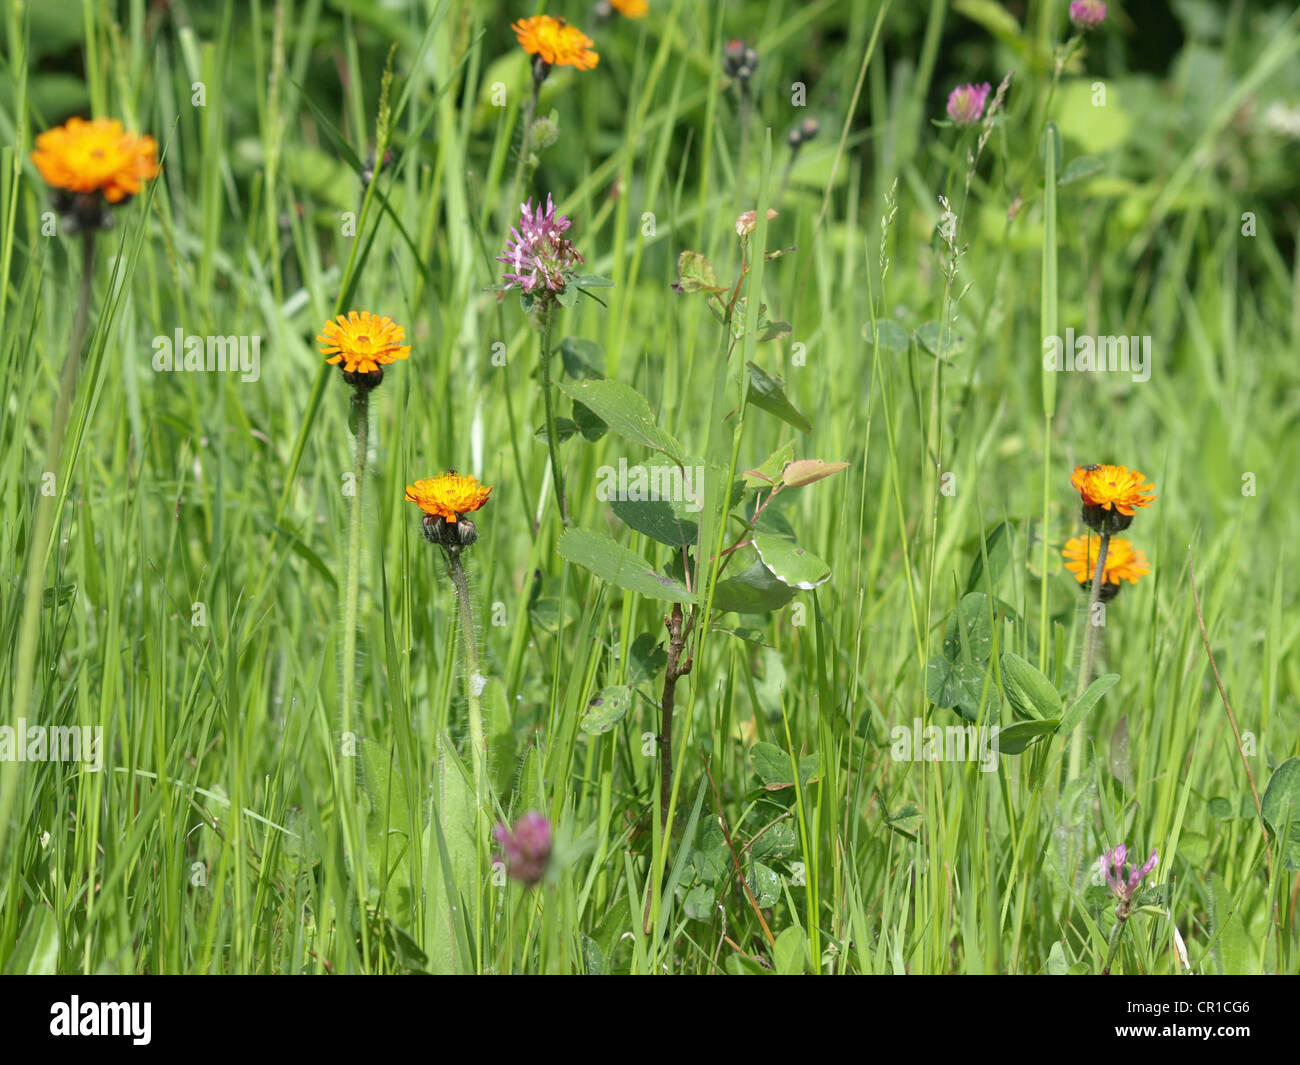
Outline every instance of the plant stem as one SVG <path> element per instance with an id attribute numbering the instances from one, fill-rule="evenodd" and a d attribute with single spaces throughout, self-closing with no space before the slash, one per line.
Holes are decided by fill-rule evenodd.
<path id="1" fill-rule="evenodd" d="M 664 683 L 661 701 L 661 729 L 659 737 L 661 783 L 660 787 L 661 823 L 666 829 L 671 805 L 673 764 L 672 759 L 672 730 L 676 683 L 680 677 L 690 672 L 694 661 L 690 658 L 682 665 L 681 656 L 685 646 L 688 627 L 683 625 L 682 605 L 674 603 L 671 614 L 664 619 L 669 635 Z"/>
<path id="2" fill-rule="evenodd" d="M 549 306 L 542 312 L 543 320 L 541 335 L 541 369 L 547 441 L 552 472 L 552 479 L 560 515 L 565 526 L 569 523 L 563 476 L 558 454 L 558 441 L 556 435 L 553 395 L 550 367 L 552 354 L 551 349 L 551 334 L 554 308 Z"/>
<path id="3" fill-rule="evenodd" d="M 522 188 L 526 163 L 531 147 L 531 131 L 537 108 L 541 82 L 545 75 L 539 80 L 534 66 L 532 93 L 525 112 L 520 151 L 512 187 L 512 201 L 508 206 L 508 215 L 512 214 L 521 204 Z"/>
<path id="4" fill-rule="evenodd" d="M 741 194 L 740 199 L 744 202 L 745 166 L 747 160 L 753 104 L 748 85 L 742 85 L 740 117 L 741 127 L 741 140 L 737 168 L 737 186 Z"/>
<path id="5" fill-rule="evenodd" d="M 457 545 L 447 549 L 449 574 L 453 583 L 458 601 L 460 634 L 465 665 L 472 757 L 477 804 L 480 810 L 488 798 L 486 787 L 486 745 L 484 735 L 480 697 L 480 676 L 477 639 L 467 578 L 460 557 L 462 548 Z"/>
<path id="6" fill-rule="evenodd" d="M 1119 918 L 1110 936 L 1107 959 L 1100 975 L 1110 975 L 1110 970 L 1117 952 L 1119 943 L 1127 922 L 1127 918 Z"/>
<path id="7" fill-rule="evenodd" d="M 352 397 L 352 411 L 355 421 L 356 447 L 352 504 L 350 516 L 344 615 L 342 718 L 342 731 L 346 733 L 352 731 L 352 703 L 354 695 L 357 619 L 359 591 L 361 531 L 362 521 L 362 492 L 368 444 L 369 391 L 363 388 L 356 388 Z"/>
<path id="8" fill-rule="evenodd" d="M 59 493 L 38 495 L 32 533 L 28 540 L 28 561 L 22 613 L 18 632 L 16 684 L 12 706 L 12 723 L 14 727 L 27 713 L 34 676 L 44 598 L 44 578 L 51 550 L 54 521 Z M 86 230 L 82 245 L 82 272 L 68 350 L 61 373 L 46 458 L 46 472 L 61 473 L 63 450 L 88 322 L 89 307 L 93 293 L 95 230 Z M 0 854 L 8 826 L 10 808 L 17 789 L 13 777 L 17 773 L 18 761 L 8 760 L 0 776 Z"/>
<path id="9" fill-rule="evenodd" d="M 42 608 L 44 575 L 50 553 L 53 521 L 58 497 L 57 493 L 50 495 L 41 494 L 38 499 L 33 534 L 29 541 L 28 567 L 18 649 L 18 672 L 14 708 L 15 717 L 25 716 L 34 672 L 36 645 Z M 82 359 L 82 348 L 88 323 L 89 305 L 92 297 L 95 230 L 88 230 L 83 237 L 82 272 L 69 348 L 61 373 L 46 461 L 46 472 L 60 473 L 67 427 L 70 417 L 73 393 Z"/>
<path id="10" fill-rule="evenodd" d="M 1110 538 L 1109 533 L 1102 532 L 1100 536 L 1099 554 L 1090 589 L 1085 625 L 1082 658 L 1078 680 L 1076 698 L 1082 695 L 1090 683 L 1096 647 L 1096 626 L 1094 616 L 1100 596 Z M 1072 735 L 1069 754 L 1067 780 L 1073 780 L 1079 775 L 1083 750 L 1083 729 L 1076 729 Z"/>

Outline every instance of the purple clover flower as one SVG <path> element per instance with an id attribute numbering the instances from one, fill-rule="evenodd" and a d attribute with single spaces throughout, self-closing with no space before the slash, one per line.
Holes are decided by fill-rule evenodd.
<path id="1" fill-rule="evenodd" d="M 547 819 L 543 814 L 530 810 L 518 819 L 512 834 L 503 822 L 494 827 L 493 834 L 500 845 L 506 861 L 508 875 L 528 885 L 534 885 L 543 878 L 550 859 L 553 841 L 551 829 Z"/>
<path id="2" fill-rule="evenodd" d="M 952 89 L 947 104 L 947 113 L 957 126 L 969 126 L 979 121 L 983 113 L 986 101 L 992 87 L 988 82 L 977 85 L 972 83 Z"/>
<path id="3" fill-rule="evenodd" d="M 1107 12 L 1107 5 L 1101 0 L 1072 0 L 1069 9 L 1069 18 L 1073 25 L 1080 30 L 1087 31 L 1096 27 L 1106 20 Z"/>
<path id="4" fill-rule="evenodd" d="M 504 254 L 496 258 L 513 269 L 502 276 L 508 285 L 518 284 L 527 294 L 540 287 L 554 293 L 563 290 L 573 267 L 586 261 L 572 243 L 562 235 L 571 227 L 571 221 L 565 216 L 556 214 L 552 198 L 548 193 L 545 211 L 540 205 L 534 209 L 530 200 L 521 205 L 521 220 L 517 229 L 513 227 Z"/>
<path id="5" fill-rule="evenodd" d="M 1131 904 L 1141 882 L 1158 864 L 1158 854 L 1154 848 L 1146 863 L 1139 867 L 1133 864 L 1125 865 L 1128 855 L 1126 845 L 1121 844 L 1102 855 L 1100 861 L 1100 870 L 1102 877 L 1118 901 L 1116 912 L 1117 916 L 1121 921 L 1126 920 Z M 1129 871 L 1126 877 L 1125 868 Z"/>

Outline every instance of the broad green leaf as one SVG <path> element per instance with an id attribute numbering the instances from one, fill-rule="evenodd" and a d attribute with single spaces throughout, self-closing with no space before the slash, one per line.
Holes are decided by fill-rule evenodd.
<path id="1" fill-rule="evenodd" d="M 557 551 L 563 559 L 587 569 L 598 577 L 623 589 L 651 598 L 686 604 L 693 602 L 695 598 L 682 583 L 653 569 L 643 558 L 606 535 L 571 527 L 563 533 L 557 544 Z"/>
<path id="2" fill-rule="evenodd" d="M 976 664 L 986 663 L 991 655 L 992 641 L 991 607 L 989 597 L 980 591 L 963 596 L 948 621 L 942 648 L 943 656 L 950 660 L 967 659 Z"/>
<path id="3" fill-rule="evenodd" d="M 1290 872 L 1300 868 L 1300 757 L 1291 757 L 1281 764 L 1272 774 L 1262 800 L 1262 810 L 1264 818 L 1275 834 L 1280 834 L 1290 826 L 1284 850 L 1286 867 Z"/>
<path id="4" fill-rule="evenodd" d="M 955 11 L 976 22 L 991 34 L 1010 46 L 1015 46 L 1020 40 L 1022 35 L 1020 25 L 1014 16 L 995 0 L 955 0 L 954 7 Z"/>
<path id="5" fill-rule="evenodd" d="M 811 590 L 829 579 L 832 573 L 828 564 L 792 540 L 783 537 L 755 531 L 753 545 L 763 563 L 782 583 L 798 589 Z"/>
<path id="6" fill-rule="evenodd" d="M 763 909 L 776 905 L 781 896 L 781 883 L 779 875 L 769 867 L 761 862 L 754 861 L 750 863 L 746 880 L 758 906 Z"/>
<path id="7" fill-rule="evenodd" d="M 725 286 L 719 285 L 713 266 L 702 253 L 686 250 L 680 253 L 678 261 L 679 280 L 671 285 L 677 293 L 687 294 L 698 292 L 719 293 L 726 291 Z"/>
<path id="8" fill-rule="evenodd" d="M 886 351 L 905 352 L 909 350 L 911 339 L 909 332 L 899 323 L 891 319 L 881 319 L 876 322 L 874 331 L 870 322 L 863 325 L 862 334 L 864 339 Z"/>
<path id="9" fill-rule="evenodd" d="M 1207 809 L 1211 816 L 1221 820 L 1242 819 L 1253 819 L 1257 817 L 1257 813 L 1253 796 L 1249 794 L 1243 794 L 1240 798 L 1235 811 L 1229 799 L 1219 796 L 1212 797 L 1207 804 Z"/>
<path id="10" fill-rule="evenodd" d="M 1092 156 L 1078 156 L 1071 160 L 1065 167 L 1058 179 L 1058 186 L 1063 186 L 1085 179 L 1103 171 L 1105 166 L 1102 160 Z"/>
<path id="11" fill-rule="evenodd" d="M 362 740 L 361 744 L 365 788 L 370 808 L 366 833 L 367 857 L 372 884 L 389 900 L 387 910 L 405 912 L 410 900 L 411 883 L 409 863 L 413 848 L 409 790 L 402 767 L 384 746 L 372 740 Z M 415 825 L 416 831 L 421 831 L 423 826 Z"/>
<path id="12" fill-rule="evenodd" d="M 593 734 L 601 734 L 611 730 L 624 718 L 631 706 L 634 698 L 632 686 L 622 685 L 604 688 L 594 694 L 589 701 L 580 719 L 580 725 L 584 731 Z"/>
<path id="13" fill-rule="evenodd" d="M 775 451 L 756 468 L 744 472 L 743 476 L 745 488 L 765 488 L 773 486 L 782 479 L 782 471 L 793 459 L 795 442 L 791 441 Z"/>
<path id="14" fill-rule="evenodd" d="M 743 613 L 770 613 L 787 605 L 796 593 L 796 589 L 778 580 L 761 561 L 756 561 L 745 570 L 734 577 L 720 581 L 715 587 L 713 605 L 716 610 Z"/>
<path id="15" fill-rule="evenodd" d="M 751 361 L 747 363 L 749 373 L 747 402 L 780 418 L 804 433 L 812 432 L 812 423 L 791 402 L 786 394 L 784 381 L 768 374 Z"/>
<path id="16" fill-rule="evenodd" d="M 514 723 L 504 683 L 497 677 L 488 677 L 480 696 L 483 715 L 487 729 L 487 761 L 492 773 L 493 782 L 500 794 L 509 795 L 515 766 Z"/>
<path id="17" fill-rule="evenodd" d="M 564 372 L 570 377 L 576 379 L 602 379 L 604 361 L 603 348 L 597 342 L 577 337 L 567 337 L 561 342 L 560 351 Z"/>
<path id="18" fill-rule="evenodd" d="M 1029 745 L 1054 732 L 1059 724 L 1060 718 L 1048 718 L 1050 719 L 1021 721 L 1001 728 L 997 735 L 997 749 L 1000 754 L 1015 755 L 1022 753 Z"/>
<path id="19" fill-rule="evenodd" d="M 477 897 L 476 868 L 478 860 L 478 841 L 474 833 L 476 802 L 469 774 L 448 740 L 438 743 L 431 820 L 424 833 L 424 853 L 427 857 L 426 887 L 432 898 L 426 912 L 424 948 L 430 958 L 430 967 L 436 974 L 461 971 L 473 962 L 468 953 L 467 917 L 462 899 Z M 522 795 L 533 791 L 521 790 Z"/>
<path id="20" fill-rule="evenodd" d="M 598 976 L 606 974 L 606 961 L 603 950 L 598 942 L 585 935 L 581 935 L 581 943 L 585 975 Z"/>
<path id="21" fill-rule="evenodd" d="M 765 790 L 774 791 L 794 786 L 794 772 L 790 755 L 775 745 L 764 741 L 758 741 L 749 750 L 755 773 L 759 776 Z M 800 786 L 817 779 L 820 768 L 819 756 L 815 753 L 800 759 L 798 769 Z"/>
<path id="22" fill-rule="evenodd" d="M 556 440 L 562 442 L 577 434 L 578 428 L 573 420 L 558 415 L 554 420 Z M 543 423 L 538 425 L 534 431 L 534 438 L 541 442 L 546 442 L 547 436 L 547 426 Z"/>
<path id="23" fill-rule="evenodd" d="M 633 685 L 656 678 L 666 666 L 667 657 L 665 649 L 657 641 L 655 636 L 648 632 L 643 632 L 636 637 L 631 645 L 627 675 L 628 682 Z"/>
<path id="24" fill-rule="evenodd" d="M 965 589 L 967 593 L 978 591 L 996 591 L 999 579 L 1012 560 L 1012 544 L 1015 533 L 1014 527 L 1008 522 L 1001 522 L 990 530 L 985 537 L 983 555 L 977 552 L 972 563 Z M 986 580 L 984 567 L 985 555 L 987 556 L 989 571 Z"/>
<path id="25" fill-rule="evenodd" d="M 1022 657 L 1011 652 L 1004 652 L 1000 659 L 1004 692 L 1012 708 L 1024 716 L 1040 720 L 1050 719 L 1059 720 L 1061 713 L 1061 697 L 1047 677 Z"/>
<path id="26" fill-rule="evenodd" d="M 1058 733 L 1063 738 L 1068 736 L 1085 718 L 1093 709 L 1105 693 L 1120 680 L 1120 675 L 1111 673 L 1102 675 L 1093 680 L 1086 690 L 1069 704 L 1062 716 Z"/>
<path id="27" fill-rule="evenodd" d="M 653 500 L 615 500 L 611 501 L 610 506 L 616 516 L 631 528 L 669 547 L 680 548 L 692 545 L 698 540 L 698 509 L 694 512 L 687 509 L 687 504 L 677 501 Z"/>
<path id="28" fill-rule="evenodd" d="M 585 440 L 592 441 L 601 438 L 608 430 L 606 423 L 581 402 L 573 401 L 573 424 Z"/>
<path id="29" fill-rule="evenodd" d="M 683 449 L 676 439 L 657 425 L 646 400 L 636 391 L 622 382 L 606 379 L 587 379 L 576 381 L 562 379 L 557 383 L 559 388 L 572 399 L 581 403 L 607 424 L 610 430 L 625 438 L 665 454 L 678 463 L 683 463 Z"/>
<path id="30" fill-rule="evenodd" d="M 691 862 L 701 880 L 714 881 L 729 875 L 732 868 L 730 853 L 725 837 L 720 826 L 715 818 L 706 818 L 701 821 L 695 834 L 695 842 L 691 852 Z"/>
<path id="31" fill-rule="evenodd" d="M 922 349 L 937 357 L 948 359 L 963 347 L 965 341 L 952 325 L 945 327 L 937 322 L 929 321 L 922 324 L 916 331 L 916 338 Z"/>
<path id="32" fill-rule="evenodd" d="M 915 833 L 921 823 L 922 817 L 920 809 L 913 803 L 906 803 L 893 812 L 885 811 L 884 816 L 884 821 L 891 829 L 911 838 L 915 838 Z"/>
<path id="33" fill-rule="evenodd" d="M 798 852 L 798 839 L 794 826 L 788 821 L 783 821 L 772 825 L 757 838 L 750 849 L 755 859 L 776 861 L 790 856 Z"/>
<path id="34" fill-rule="evenodd" d="M 999 701 L 996 684 L 989 678 L 985 695 L 987 661 L 981 664 L 960 659 L 952 661 L 942 656 L 934 656 L 927 663 L 925 681 L 925 696 L 936 706 L 955 710 L 963 719 L 974 722 L 997 720 Z M 980 713 L 981 698 L 986 700 L 984 714 Z"/>
<path id="35" fill-rule="evenodd" d="M 54 912 L 45 903 L 26 907 L 27 923 L 5 965 L 4 972 L 9 975 L 23 974 L 30 975 L 54 975 L 57 971 L 59 943 L 59 922 Z"/>
<path id="36" fill-rule="evenodd" d="M 796 925 L 791 925 L 777 935 L 773 953 L 774 967 L 778 975 L 797 975 L 803 971 L 805 954 L 803 929 Z"/>
<path id="37" fill-rule="evenodd" d="M 682 903 L 684 913 L 690 920 L 709 921 L 715 916 L 715 893 L 713 887 L 707 884 L 696 884 L 686 895 Z"/>
<path id="38" fill-rule="evenodd" d="M 759 321 L 756 337 L 757 342 L 763 342 L 790 335 L 793 331 L 789 322 L 763 319 Z"/>

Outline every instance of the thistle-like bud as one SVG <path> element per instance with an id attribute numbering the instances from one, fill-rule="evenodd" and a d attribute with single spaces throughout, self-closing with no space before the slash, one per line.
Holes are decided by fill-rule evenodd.
<path id="1" fill-rule="evenodd" d="M 97 230 L 108 230 L 114 226 L 114 217 L 100 192 L 82 193 L 72 193 L 58 188 L 52 195 L 52 204 L 62 219 L 64 230 L 68 235 Z M 125 197 L 119 204 L 126 202 L 131 197 Z"/>
<path id="2" fill-rule="evenodd" d="M 558 138 L 558 124 L 553 116 L 547 116 L 536 120 L 531 126 L 530 137 L 530 147 L 536 150 L 543 150 L 553 145 Z"/>
<path id="3" fill-rule="evenodd" d="M 381 384 L 384 376 L 382 367 L 378 367 L 372 371 L 365 372 L 343 370 L 342 375 L 346 383 L 361 391 L 369 391 Z"/>
<path id="4" fill-rule="evenodd" d="M 733 39 L 727 43 L 724 55 L 724 70 L 726 74 L 740 82 L 745 88 L 753 75 L 759 62 L 758 53 L 739 39 Z"/>

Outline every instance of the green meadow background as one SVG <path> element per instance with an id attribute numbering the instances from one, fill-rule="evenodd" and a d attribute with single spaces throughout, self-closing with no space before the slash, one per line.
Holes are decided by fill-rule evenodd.
<path id="1" fill-rule="evenodd" d="M 692 671 L 677 683 L 671 827 L 660 830 L 658 754 L 667 602 L 562 558 L 544 439 L 537 336 L 494 261 L 519 214 L 515 184 L 531 70 L 508 25 L 538 8 L 479 0 L 9 1 L 0 30 L 0 723 L 102 727 L 103 770 L 62 762 L 0 761 L 0 970 L 23 973 L 1096 973 L 1105 966 L 1117 918 L 1095 863 L 1114 844 L 1161 857 L 1118 944 L 1113 973 L 1295 973 L 1300 966 L 1300 761 L 1295 471 L 1300 468 L 1299 13 L 1283 2 L 1111 4 L 1108 23 L 1059 64 L 1070 30 L 1063 1 L 652 0 L 649 18 L 598 20 L 584 2 L 544 5 L 588 32 L 601 56 L 594 71 L 554 68 L 539 97 L 557 137 L 523 166 L 525 196 L 553 195 L 591 272 L 614 282 L 559 314 L 553 374 L 563 386 L 602 375 L 639 391 L 661 431 L 708 465 L 699 569 L 715 587 L 714 536 L 744 542 L 724 486 L 774 457 L 848 462 L 834 477 L 780 492 L 771 514 L 831 575 L 772 609 L 713 613 L 694 630 Z M 111 116 L 158 139 L 163 170 L 98 239 L 89 325 L 60 463 L 51 468 L 50 429 L 81 276 L 80 240 L 44 224 L 50 195 L 28 158 L 35 135 L 73 115 Z M 1085 599 L 1058 552 L 1082 527 L 1070 470 L 1093 461 L 1130 465 L 1154 481 L 1158 499 L 1127 532 L 1153 569 L 1108 606 L 1095 672 L 1118 678 L 1069 734 L 1007 687 L 1006 652 L 1042 671 L 1059 709 L 1075 707 Z M 373 396 L 363 506 L 354 688 L 341 687 L 352 451 L 348 389 L 313 340 L 334 312 L 356 308 L 392 316 L 413 346 Z M 474 795 L 455 593 L 403 487 L 451 468 L 495 486 L 468 553 L 490 759 L 490 792 Z M 561 443 L 573 526 L 612 538 L 660 572 L 682 575 L 680 553 L 624 523 L 597 494 L 601 467 L 652 460 L 646 433 L 592 430 Z M 930 697 L 959 660 L 967 717 L 1012 724 L 1033 744 L 995 764 L 897 758 L 894 731 L 965 723 Z M 701 296 L 673 291 L 683 250 L 707 255 L 723 286 L 741 277 L 737 214 L 763 205 L 780 212 L 749 236 L 744 335 L 732 342 Z M 1074 333 L 1151 337 L 1151 375 L 1043 373 L 1043 337 Z M 153 372 L 153 340 L 185 334 L 261 336 L 260 376 Z M 533 889 L 503 877 L 489 829 L 532 808 L 556 825 L 549 878 Z M 1015 70 L 996 120 L 971 132 L 944 123 L 947 92 L 964 81 L 998 83 Z M 18 662 L 26 568 L 50 546 L 31 660 Z M 748 99 L 723 74 L 724 48 L 739 37 L 760 54 Z M 43 485 L 57 499 L 53 546 L 32 542 Z M 786 134 L 810 116 L 821 133 L 792 156 Z M 756 404 L 749 362 L 784 386 Z M 380 143 L 391 154 L 369 187 L 359 177 Z M 790 330 L 760 341 L 757 306 Z M 737 507 L 752 516 L 760 492 L 751 476 Z"/>

